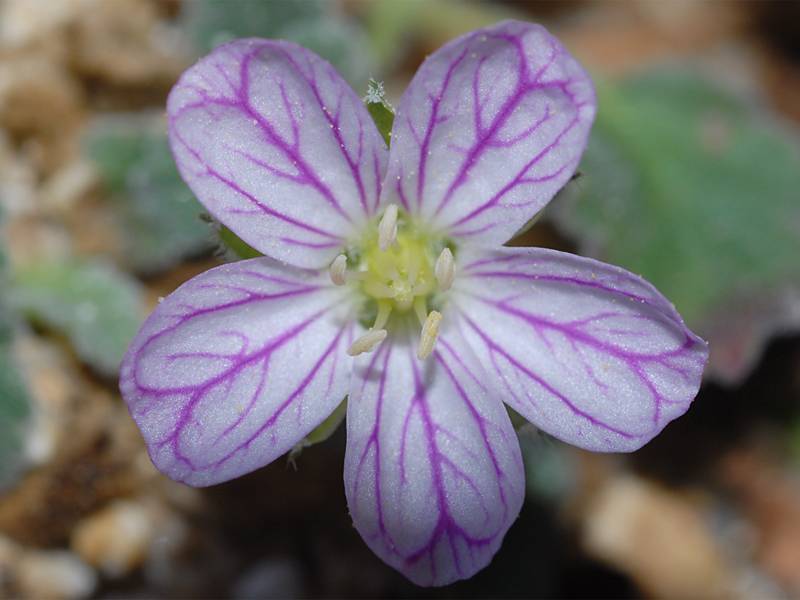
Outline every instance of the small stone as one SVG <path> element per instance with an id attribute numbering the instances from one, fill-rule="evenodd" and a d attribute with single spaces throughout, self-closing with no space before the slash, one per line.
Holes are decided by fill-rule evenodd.
<path id="1" fill-rule="evenodd" d="M 76 600 L 89 597 L 97 586 L 97 577 L 95 572 L 72 552 L 60 550 L 56 551 L 27 551 L 20 560 L 16 574 L 16 583 L 20 595 L 27 598 L 61 600 Z"/>
<path id="2" fill-rule="evenodd" d="M 15 152 L 9 137 L 0 126 L 0 209 L 5 213 L 6 217 L 14 217 L 31 211 L 35 208 L 36 180 L 36 172 L 33 165 Z"/>
<path id="3" fill-rule="evenodd" d="M 156 533 L 156 523 L 145 506 L 129 501 L 117 501 L 79 523 L 73 532 L 71 543 L 71 549 L 88 563 L 110 578 L 116 578 L 129 574 L 143 563 Z"/>
<path id="4" fill-rule="evenodd" d="M 611 480 L 595 494 L 587 508 L 583 537 L 583 546 L 590 554 L 630 575 L 644 591 L 646 596 L 662 598 L 736 598 L 732 584 L 731 568 L 699 508 L 687 498 L 637 477 L 627 476 Z"/>
<path id="5" fill-rule="evenodd" d="M 41 195 L 43 204 L 50 208 L 58 210 L 66 210 L 73 209 L 79 200 L 87 194 L 98 182 L 98 174 L 92 164 L 82 159 L 78 159 L 69 163 L 54 173 L 48 180 L 42 190 Z"/>

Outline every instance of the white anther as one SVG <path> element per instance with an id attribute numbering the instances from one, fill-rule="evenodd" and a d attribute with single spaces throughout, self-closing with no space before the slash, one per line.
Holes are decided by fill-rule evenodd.
<path id="1" fill-rule="evenodd" d="M 370 352 L 376 348 L 380 343 L 384 341 L 387 336 L 387 330 L 383 329 L 371 329 L 353 342 L 347 352 L 351 356 L 356 356 L 361 354 Z"/>
<path id="2" fill-rule="evenodd" d="M 394 242 L 397 236 L 397 229 L 398 207 L 396 204 L 390 204 L 386 209 L 383 216 L 380 221 L 378 227 L 378 238 L 379 248 L 383 251 L 387 250 Z"/>
<path id="3" fill-rule="evenodd" d="M 422 327 L 421 335 L 417 352 L 417 357 L 422 360 L 428 357 L 432 353 L 438 336 L 439 326 L 443 316 L 437 311 L 431 311 L 428 315 L 426 320 Z"/>
<path id="4" fill-rule="evenodd" d="M 346 281 L 347 257 L 343 254 L 339 254 L 330 265 L 329 273 L 331 281 L 338 286 L 344 285 Z"/>
<path id="5" fill-rule="evenodd" d="M 453 254 L 449 248 L 444 248 L 437 259 L 434 268 L 434 273 L 441 290 L 445 291 L 449 289 L 454 281 L 455 273 L 455 264 Z"/>

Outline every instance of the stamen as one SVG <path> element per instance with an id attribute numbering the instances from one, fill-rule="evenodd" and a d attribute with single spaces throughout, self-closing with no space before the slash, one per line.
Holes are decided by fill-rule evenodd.
<path id="1" fill-rule="evenodd" d="M 433 351 L 438 335 L 439 327 L 442 317 L 441 313 L 437 311 L 431 311 L 428 315 L 426 320 L 423 325 L 419 344 L 417 352 L 417 357 L 422 360 L 428 357 Z"/>
<path id="2" fill-rule="evenodd" d="M 375 347 L 385 340 L 387 336 L 387 330 L 383 329 L 371 329 L 354 341 L 347 352 L 351 356 L 356 356 L 361 354 L 370 352 L 375 349 Z"/>
<path id="3" fill-rule="evenodd" d="M 397 237 L 397 229 L 398 207 L 396 204 L 390 204 L 386 209 L 383 216 L 380 221 L 378 227 L 378 238 L 380 250 L 385 251 L 394 243 Z"/>
<path id="4" fill-rule="evenodd" d="M 331 281 L 338 286 L 344 285 L 346 281 L 347 257 L 343 254 L 339 254 L 330 265 L 329 273 Z"/>
<path id="5" fill-rule="evenodd" d="M 445 247 L 440 254 L 436 261 L 434 268 L 434 273 L 441 290 L 446 291 L 450 288 L 454 280 L 455 274 L 455 265 L 454 258 L 450 249 Z"/>
<path id="6" fill-rule="evenodd" d="M 392 304 L 388 301 L 384 300 L 382 301 L 378 301 L 378 310 L 375 322 L 372 328 L 373 330 L 381 329 L 385 326 L 392 310 Z"/>

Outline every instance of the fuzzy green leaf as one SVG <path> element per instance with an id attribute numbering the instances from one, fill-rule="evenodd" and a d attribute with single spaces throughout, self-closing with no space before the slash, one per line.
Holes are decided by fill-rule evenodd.
<path id="1" fill-rule="evenodd" d="M 24 460 L 24 449 L 25 435 L 30 424 L 31 413 L 30 396 L 20 375 L 18 366 L 12 350 L 12 337 L 7 314 L 0 314 L 0 489 L 9 484 L 22 469 Z"/>
<path id="2" fill-rule="evenodd" d="M 25 435 L 30 425 L 31 413 L 31 403 L 29 394 L 20 372 L 16 359 L 13 354 L 13 317 L 4 302 L 4 295 L 0 294 L 0 489 L 11 483 L 23 468 Z M 0 246 L 0 289 L 8 290 L 8 280 L 4 252 Z"/>
<path id="3" fill-rule="evenodd" d="M 766 329 L 750 326 L 765 319 L 767 308 L 750 312 L 747 323 L 729 323 L 724 329 L 740 325 L 743 331 L 754 331 L 741 348 L 727 354 L 738 364 L 713 362 L 725 356 L 729 341 L 713 322 L 735 299 L 763 297 L 800 283 L 800 156 L 797 133 L 694 71 L 677 69 L 656 72 L 599 89 L 599 115 L 580 169 L 584 176 L 555 208 L 560 224 L 579 240 L 583 252 L 642 274 L 672 300 L 689 324 L 711 340 L 713 369 L 730 380 L 741 376 L 754 359 L 753 345 L 761 345 Z M 742 310 L 730 310 L 732 316 L 744 318 Z M 752 358 L 743 361 L 742 352 Z"/>
<path id="4" fill-rule="evenodd" d="M 320 18 L 325 12 L 323 0 L 287 0 L 275 2 L 269 2 L 262 0 L 237 0 L 234 9 L 228 0 L 196 0 L 183 5 L 183 21 L 194 42 L 202 52 L 207 52 L 220 44 L 236 38 L 251 37 L 278 38 L 286 27 Z"/>
<path id="5" fill-rule="evenodd" d="M 151 125 L 122 120 L 117 122 L 99 122 L 87 138 L 88 153 L 98 166 L 109 190 L 123 239 L 124 258 L 131 269 L 146 273 L 159 271 L 177 264 L 184 258 L 211 249 L 212 236 L 207 224 L 201 220 L 202 208 L 178 174 L 168 147 L 166 136 Z"/>
<path id="6" fill-rule="evenodd" d="M 355 86 L 362 85 L 372 67 L 371 55 L 366 49 L 370 41 L 363 31 L 339 12 L 334 2 L 322 0 L 238 0 L 233 4 L 227 0 L 195 0 L 184 4 L 184 26 L 202 54 L 223 43 L 236 38 L 253 37 L 286 39 L 292 41 L 312 50 L 330 62 Z"/>
<path id="7" fill-rule="evenodd" d="M 115 375 L 128 344 L 136 333 L 145 311 L 140 286 L 136 281 L 108 264 L 96 262 L 89 263 L 73 262 L 38 264 L 16 271 L 9 294 L 10 302 L 36 323 L 65 335 L 69 339 L 80 358 L 105 375 Z"/>

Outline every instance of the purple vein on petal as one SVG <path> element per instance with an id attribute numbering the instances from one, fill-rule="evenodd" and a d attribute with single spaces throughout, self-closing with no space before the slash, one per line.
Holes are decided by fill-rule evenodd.
<path id="1" fill-rule="evenodd" d="M 470 576 L 490 560 L 521 504 L 524 477 L 516 437 L 499 399 L 489 399 L 474 373 L 463 374 L 467 366 L 447 341 L 427 364 L 416 360 L 411 344 L 384 344 L 369 362 L 351 399 L 354 412 L 367 395 L 373 401 L 366 427 L 354 421 L 348 425 L 348 436 L 358 432 L 358 449 L 348 470 L 348 498 L 355 523 L 371 547 L 383 558 L 422 585 L 439 584 Z M 429 496 L 433 504 L 426 523 L 415 521 L 416 503 Z M 467 388 L 481 390 L 481 402 L 497 402 L 491 412 L 484 414 Z M 466 493 L 474 505 L 470 511 L 459 505 L 458 494 Z M 374 509 L 364 511 L 356 500 L 365 493 Z M 444 417 L 465 421 L 461 428 Z M 502 458 L 493 444 L 502 444 Z M 461 381 L 466 376 L 469 386 Z M 418 471 L 424 466 L 425 476 Z"/>
<path id="2" fill-rule="evenodd" d="M 416 193 L 417 199 L 417 206 L 419 207 L 422 201 L 424 187 L 431 140 L 435 126 L 441 122 L 438 114 L 440 106 L 445 94 L 450 86 L 453 75 L 458 67 L 464 59 L 468 50 L 468 46 L 465 46 L 463 50 L 447 69 L 441 88 L 436 96 L 431 98 L 431 112 L 420 147 L 420 159 Z M 409 125 L 413 131 L 413 126 L 410 122 Z"/>
<path id="3" fill-rule="evenodd" d="M 252 62 L 263 50 L 265 46 L 253 51 L 242 59 L 240 67 L 241 71 L 240 75 L 241 79 L 240 87 L 237 91 L 237 98 L 243 111 L 255 120 L 269 142 L 285 154 L 298 168 L 306 178 L 308 184 L 317 190 L 334 209 L 339 214 L 349 222 L 351 218 L 342 207 L 340 203 L 334 196 L 330 188 L 321 182 L 314 173 L 312 168 L 307 164 L 301 153 L 299 135 L 290 143 L 280 137 L 266 118 L 259 112 L 254 109 L 250 101 L 250 66 Z M 288 113 L 294 131 L 297 132 L 297 122 L 293 113 L 290 109 Z"/>
<path id="4" fill-rule="evenodd" d="M 399 103 L 384 195 L 404 204 L 430 222 L 434 229 L 444 231 L 456 239 L 468 237 L 486 245 L 504 243 L 554 196 L 574 171 L 586 142 L 594 114 L 595 98 L 591 80 L 558 41 L 539 26 L 527 23 L 507 21 L 466 35 L 452 41 L 426 59 Z"/>
<path id="5" fill-rule="evenodd" d="M 349 239 L 377 207 L 388 154 L 386 145 L 358 96 L 328 63 L 308 50 L 287 41 L 244 39 L 221 45 L 185 73 L 173 89 L 168 100 L 170 142 L 182 176 L 209 211 L 252 247 L 268 256 L 302 268 L 319 268 L 328 264 L 345 238 Z M 293 244 L 281 238 L 305 243 Z"/>
<path id="6" fill-rule="evenodd" d="M 150 390 L 140 387 L 144 391 L 153 399 L 166 395 L 181 394 L 189 394 L 189 398 L 182 410 L 171 434 L 154 444 L 158 449 L 170 444 L 176 459 L 188 465 L 193 472 L 218 468 L 233 457 L 240 450 L 245 449 L 273 425 L 286 409 L 290 407 L 316 376 L 325 363 L 330 359 L 344 334 L 344 327 L 324 349 L 312 368 L 291 393 L 247 439 L 222 456 L 213 461 L 200 465 L 183 454 L 180 448 L 181 433 L 192 420 L 195 408 L 214 389 L 221 383 L 230 389 L 246 368 L 253 364 L 260 364 L 259 382 L 252 393 L 247 406 L 235 421 L 214 439 L 207 444 L 207 449 L 211 450 L 226 436 L 247 420 L 249 415 L 260 397 L 268 378 L 269 363 L 273 354 L 301 333 L 331 309 L 324 309 L 312 315 L 282 335 L 250 354 L 242 357 L 229 368 L 198 386 L 188 386 L 181 388 Z"/>
<path id="7" fill-rule="evenodd" d="M 550 384 L 542 377 L 529 369 L 500 346 L 476 323 L 468 317 L 463 318 L 470 327 L 483 341 L 493 356 L 498 354 L 518 370 L 564 404 L 574 414 L 585 419 L 590 423 L 626 438 L 633 439 L 636 435 L 618 428 L 582 410 L 561 392 Z M 500 378 L 505 379 L 498 367 L 494 366 Z M 529 397 L 528 402 L 532 401 Z"/>
<path id="8" fill-rule="evenodd" d="M 379 381 L 373 425 L 370 431 L 365 445 L 359 457 L 353 485 L 353 495 L 358 496 L 366 460 L 371 448 L 374 455 L 375 505 L 376 503 L 377 524 L 380 535 L 388 541 L 391 546 L 395 546 L 386 527 L 383 512 L 383 494 L 382 489 L 381 466 L 380 416 L 383 409 L 386 381 L 388 374 L 387 367 L 392 350 L 392 344 L 383 344 L 370 360 L 361 387 L 362 395 L 367 382 L 375 375 L 377 362 L 383 358 L 379 373 Z"/>
<path id="9" fill-rule="evenodd" d="M 464 530 L 452 517 L 448 499 L 445 493 L 444 476 L 444 468 L 449 460 L 436 443 L 436 427 L 430 413 L 429 402 L 418 364 L 413 355 L 409 352 L 408 359 L 411 364 L 414 382 L 414 403 L 418 404 L 424 427 L 428 458 L 431 465 L 439 517 L 438 521 L 427 542 L 416 551 L 405 557 L 406 564 L 412 565 L 427 555 L 430 558 L 434 579 L 437 577 L 434 550 L 440 540 L 446 536 L 459 576 L 464 576 L 458 552 L 454 545 L 457 536 L 467 543 L 468 547 L 479 547 L 491 544 L 503 530 L 487 535 L 475 537 Z M 463 388 L 456 387 L 461 399 L 472 412 L 474 408 L 463 394 Z M 475 490 L 475 484 L 467 474 L 461 472 L 460 474 Z M 508 508 L 505 501 L 505 495 L 503 491 L 503 499 L 504 511 Z M 443 361 L 439 353 L 437 363 L 441 365 Z M 483 498 L 483 509 L 489 513 Z M 494 455 L 490 453 L 494 465 Z M 488 448 L 488 443 L 483 445 Z"/>
<path id="10" fill-rule="evenodd" d="M 331 358 L 335 361 L 337 357 L 336 350 L 345 331 L 344 327 L 324 350 L 309 373 L 305 375 L 303 379 L 286 399 L 254 433 L 243 443 L 215 462 L 210 464 L 209 467 L 217 467 L 229 459 L 241 449 L 246 448 L 266 431 L 275 424 L 278 419 L 297 399 L 307 388 L 326 362 Z M 238 421 L 227 428 L 225 432 L 217 437 L 216 443 L 226 434 L 233 430 L 236 426 L 243 422 L 246 415 L 242 415 Z M 247 409 L 248 414 L 252 409 L 252 404 Z M 258 399 L 254 396 L 253 403 Z"/>
<path id="11" fill-rule="evenodd" d="M 552 83 L 543 84 L 539 83 L 539 75 L 545 72 L 557 56 L 555 52 L 537 75 L 530 82 L 526 76 L 528 63 L 519 39 L 501 36 L 515 47 L 517 55 L 517 81 L 514 92 L 508 97 L 488 127 L 484 128 L 476 128 L 476 141 L 468 151 L 457 172 L 446 191 L 438 203 L 435 214 L 439 214 L 452 199 L 454 192 L 465 183 L 469 172 L 481 156 L 490 148 L 494 137 L 507 122 L 515 109 L 528 94 L 539 92 L 549 87 L 553 87 Z M 560 139 L 565 132 L 562 132 L 554 142 L 528 163 L 522 173 L 526 172 L 542 158 Z M 480 106 L 475 106 L 473 112 L 480 113 Z M 555 87 L 563 87 L 562 83 L 557 83 Z M 475 122 L 480 124 L 479 117 Z M 549 113 L 549 105 L 545 113 Z M 490 35 L 488 37 L 502 37 Z"/>
<path id="12" fill-rule="evenodd" d="M 364 142 L 363 138 L 365 125 L 362 120 L 358 118 L 359 134 L 358 150 L 356 158 L 351 157 L 343 138 L 340 125 L 342 104 L 344 100 L 345 90 L 340 90 L 336 102 L 335 114 L 331 114 L 330 107 L 327 107 L 317 83 L 312 77 L 304 77 L 316 100 L 323 110 L 323 114 L 337 142 L 342 156 L 349 168 L 357 187 L 360 203 L 366 214 L 371 214 L 374 207 L 368 206 L 365 188 L 360 168 L 364 160 Z M 294 65 L 298 72 L 302 73 L 303 69 L 291 55 L 285 49 L 281 49 L 282 54 L 288 62 Z M 380 186 L 380 178 L 376 172 L 376 180 Z M 379 196 L 380 190 L 378 188 L 376 198 Z M 308 65 L 312 70 L 314 66 Z"/>
<path id="13" fill-rule="evenodd" d="M 224 176 L 205 162 L 202 158 L 199 153 L 187 144 L 180 134 L 174 131 L 173 136 L 199 163 L 204 165 L 205 174 L 219 181 L 247 200 L 261 212 L 274 217 L 299 228 L 318 235 L 334 240 L 339 240 L 340 236 L 313 226 L 285 214 L 272 208 L 247 191 L 231 179 Z M 207 207 L 210 212 L 216 212 L 213 208 Z"/>
<path id="14" fill-rule="evenodd" d="M 604 263 L 547 249 L 504 249 L 465 256 L 457 290 L 464 326 L 475 349 L 496 376 L 495 382 L 512 406 L 537 425 L 566 441 L 594 450 L 634 450 L 656 435 L 664 426 L 687 410 L 699 387 L 707 353 L 706 344 L 686 327 L 673 305 L 641 277 Z M 610 437 L 601 430 L 618 435 Z"/>

